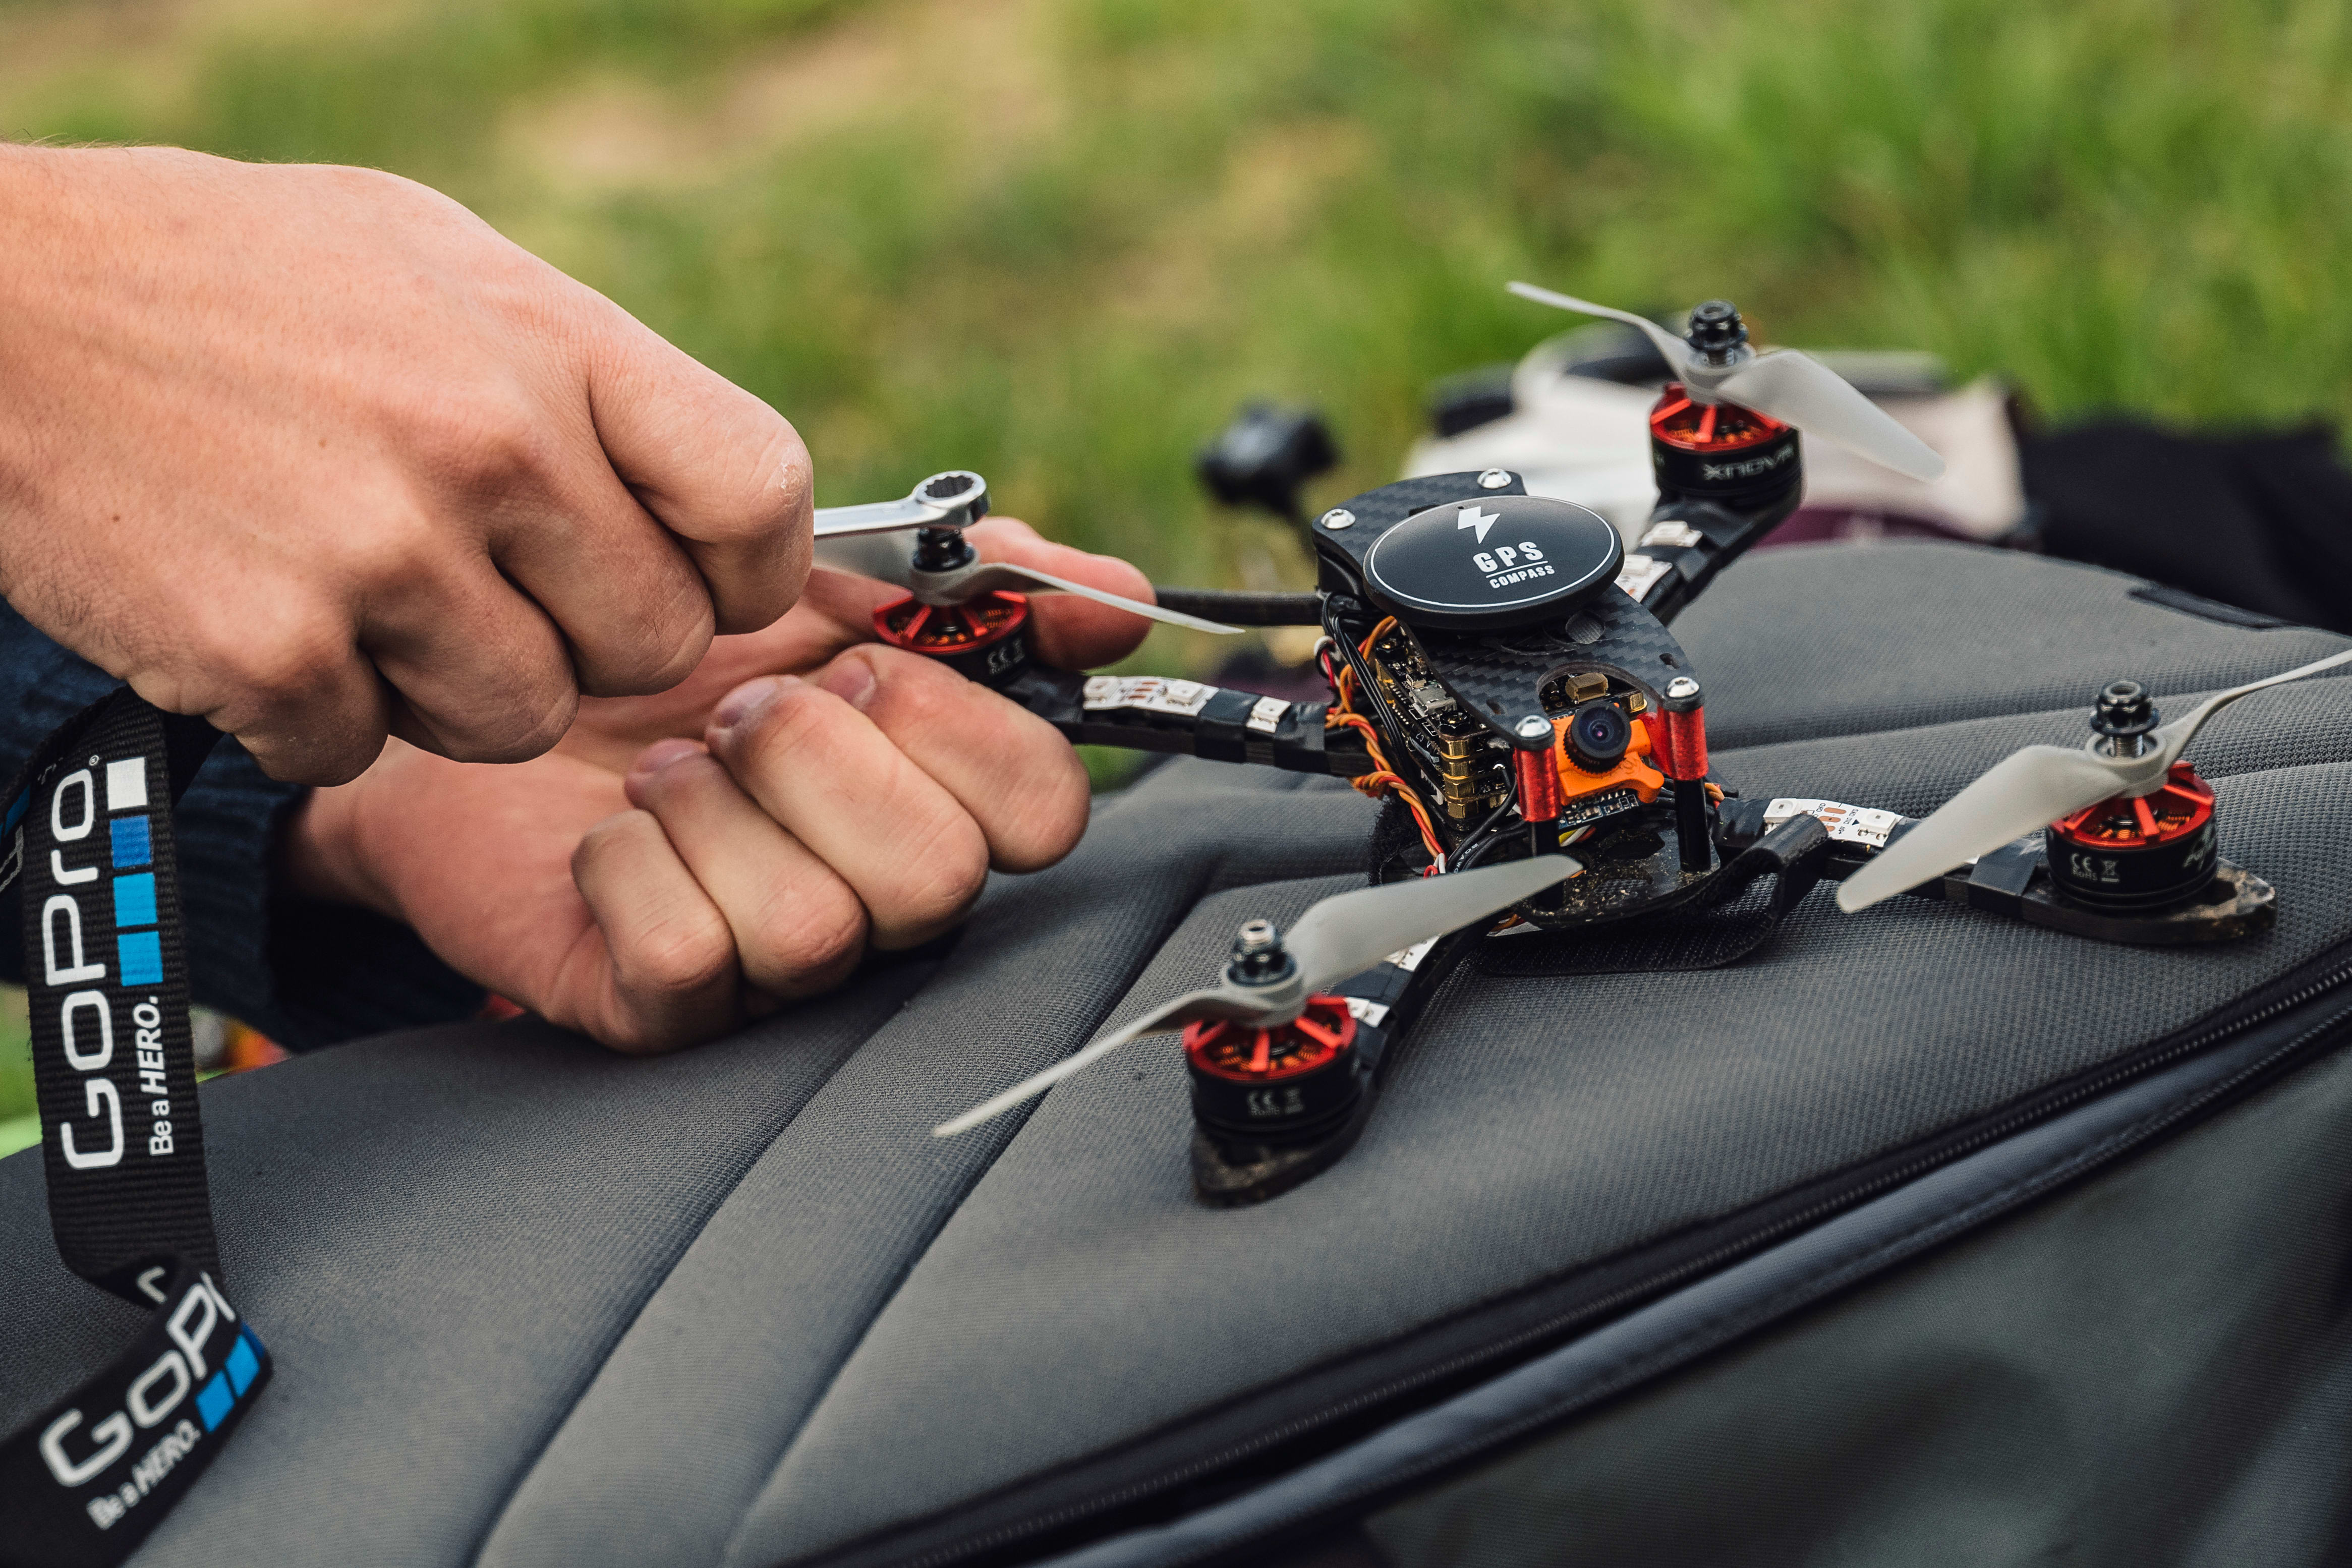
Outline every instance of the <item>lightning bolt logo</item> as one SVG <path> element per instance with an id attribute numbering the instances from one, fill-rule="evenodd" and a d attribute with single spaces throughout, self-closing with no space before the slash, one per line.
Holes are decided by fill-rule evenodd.
<path id="1" fill-rule="evenodd" d="M 1477 505 L 1465 506 L 1457 513 L 1457 530 L 1475 528 L 1476 541 L 1482 545 L 1489 529 L 1499 517 L 1497 514 L 1486 513 Z"/>

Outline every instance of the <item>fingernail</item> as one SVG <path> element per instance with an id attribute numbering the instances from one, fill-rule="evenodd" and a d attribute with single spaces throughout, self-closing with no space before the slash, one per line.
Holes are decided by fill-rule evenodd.
<path id="1" fill-rule="evenodd" d="M 877 688 L 877 681 L 870 666 L 862 659 L 847 657 L 836 661 L 816 678 L 816 685 L 861 711 L 866 708 Z"/>
<path id="2" fill-rule="evenodd" d="M 656 773 L 684 758 L 703 754 L 705 749 L 698 742 L 681 737 L 669 737 L 653 743 L 639 753 L 633 765 L 632 771 L 647 775 Z"/>
<path id="3" fill-rule="evenodd" d="M 761 677 L 747 683 L 729 694 L 714 709 L 709 727 L 713 731 L 727 731 L 748 727 L 771 707 L 785 691 L 788 684 L 799 685 L 799 678 L 792 676 Z"/>

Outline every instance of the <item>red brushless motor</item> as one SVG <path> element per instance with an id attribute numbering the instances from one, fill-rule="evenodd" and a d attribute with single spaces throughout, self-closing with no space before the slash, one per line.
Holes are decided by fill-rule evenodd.
<path id="1" fill-rule="evenodd" d="M 1770 502 L 1801 479 L 1798 433 L 1791 427 L 1735 403 L 1696 401 L 1683 383 L 1668 382 L 1649 417 L 1654 472 L 1663 501 L 1702 497 L 1745 508 Z M 1699 363 L 1727 367 L 1744 352 L 1749 334 L 1738 310 L 1728 301 L 1710 299 L 1692 310 L 1685 338 Z"/>
<path id="2" fill-rule="evenodd" d="M 2068 896 L 2093 905 L 2121 908 L 2156 906 L 2185 901 L 2204 889 L 2217 871 L 2212 789 L 2185 760 L 2172 764 L 2162 785 L 2147 797 L 2114 797 L 2052 824 L 2045 843 L 2045 859 L 2055 884 Z"/>
<path id="3" fill-rule="evenodd" d="M 990 591 L 956 605 L 929 605 L 907 593 L 878 607 L 871 618 L 878 639 L 889 645 L 936 658 L 971 678 L 985 683 L 1001 681 L 1019 673 L 1028 663 L 1026 628 L 1029 617 L 1028 597 L 1018 592 Z"/>
<path id="4" fill-rule="evenodd" d="M 2113 796 L 2050 825 L 2045 840 L 2045 861 L 2054 885 L 2067 897 L 2101 908 L 2145 908 L 2184 902 L 2204 890 L 2218 872 L 2212 789 L 2185 760 L 2172 763 L 2160 785 L 2147 796 Z M 2157 727 L 2158 715 L 2145 688 L 2133 680 L 2113 682 L 2099 693 L 2092 727 L 2105 746 L 2134 756 Z"/>
<path id="5" fill-rule="evenodd" d="M 1759 413 L 1728 402 L 1702 403 L 1692 399 L 1681 382 L 1668 382 L 1649 417 L 1654 473 L 1663 498 L 1706 498 L 1750 506 L 1796 482 L 1801 475 L 1797 430 Z"/>
<path id="6" fill-rule="evenodd" d="M 1315 994 L 1293 1021 L 1265 1028 L 1224 1019 L 1195 1022 L 1181 1036 L 1197 1120 L 1214 1132 L 1262 1141 L 1317 1136 L 1351 1107 L 1360 1092 L 1355 1061 L 1356 1018 L 1344 998 Z"/>

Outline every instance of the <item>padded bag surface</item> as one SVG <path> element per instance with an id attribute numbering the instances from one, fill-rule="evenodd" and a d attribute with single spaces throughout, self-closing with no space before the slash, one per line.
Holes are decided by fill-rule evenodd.
<path id="1" fill-rule="evenodd" d="M 1437 1352 L 1509 1360 L 1496 1327 L 1538 1301 L 1554 1322 L 1603 1321 L 1706 1238 L 1806 1196 L 2189 1026 L 2352 937 L 2352 685 L 2326 677 L 2248 699 L 2212 722 L 2192 754 L 2221 793 L 2222 850 L 2282 887 L 2276 931 L 2216 949 L 2163 952 L 2102 946 L 1912 900 L 1845 919 L 1817 894 L 1756 958 L 1703 975 L 1454 979 L 1410 1038 L 1361 1145 L 1330 1173 L 1261 1208 L 1210 1212 L 1189 1196 L 1185 1079 L 1167 1040 L 1148 1042 L 966 1139 L 933 1140 L 929 1126 L 1206 975 L 1241 918 L 1282 917 L 1360 880 L 1373 808 L 1337 783 L 1184 763 L 1105 803 L 1079 852 L 1046 874 L 1001 881 L 945 956 L 876 967 L 845 992 L 706 1049 L 656 1061 L 622 1060 L 532 1024 L 445 1030 L 353 1045 L 208 1087 L 205 1103 L 226 1267 L 279 1354 L 278 1384 L 142 1560 L 177 1563 L 773 1563 L 900 1556 L 981 1533 L 1087 1507 L 1280 1430 L 1307 1452 L 1339 1421 L 1413 1404 L 1398 1374 Z M 2339 637 L 2228 625 L 2131 598 L 2133 580 L 2084 568 L 1949 546 L 1794 548 L 1743 560 L 1676 628 L 1706 683 L 1718 771 L 1746 793 L 1822 796 L 1922 812 L 2021 743 L 2075 739 L 2095 687 L 2127 673 L 2175 701 L 2335 652 Z M 18 1322 L 81 1324 L 28 1343 L 0 1394 L 0 1419 L 18 1420 L 92 1365 L 121 1328 L 49 1247 L 36 1159 L 0 1161 L 0 1301 Z"/>
<path id="2" fill-rule="evenodd" d="M 2341 1563 L 2352 1560 L 2352 1476 L 2343 1458 L 2352 1418 L 2352 1314 L 2342 1288 L 2352 1257 L 2352 1053 L 2338 1052 L 2094 1182 L 1656 1385 L 1510 1457 L 1373 1514 L 1366 1531 L 1391 1568 L 1698 1568 L 1862 1563 L 1931 1568 L 2058 1562 L 2096 1568 Z"/>

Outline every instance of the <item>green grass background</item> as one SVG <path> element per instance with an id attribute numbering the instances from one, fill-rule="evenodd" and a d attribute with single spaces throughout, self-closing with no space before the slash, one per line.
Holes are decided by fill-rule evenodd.
<path id="1" fill-rule="evenodd" d="M 359 8 L 300 0 L 0 0 L 0 135 L 173 141 L 243 157 L 375 163 L 437 185 L 791 415 L 810 441 L 825 504 L 887 495 L 949 465 L 987 472 L 999 504 L 1070 541 L 1129 555 L 1163 580 L 1235 580 L 1248 559 L 1304 571 L 1281 530 L 1206 507 L 1189 476 L 1190 453 L 1248 394 L 1312 402 L 1328 410 L 1348 455 L 1320 499 L 1390 477 L 1434 375 L 1516 355 L 1563 322 L 1501 294 L 1513 275 L 1644 309 L 1728 293 L 1780 341 L 1932 349 L 1963 372 L 2000 371 L 2053 418 L 2111 407 L 2224 425 L 2344 413 L 2352 387 L 2352 11 L 2316 0 L 2084 0 L 2064 7 L 1975 0 L 392 0 Z M 1162 632 L 1147 653 L 1162 666 L 1204 652 Z M 30 1103 L 0 1070 L 0 1119 Z"/>

